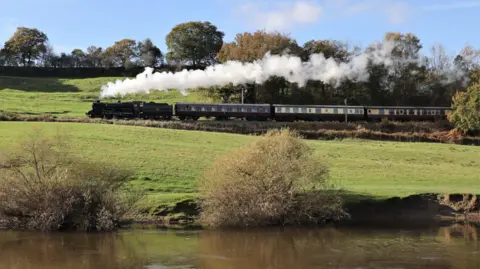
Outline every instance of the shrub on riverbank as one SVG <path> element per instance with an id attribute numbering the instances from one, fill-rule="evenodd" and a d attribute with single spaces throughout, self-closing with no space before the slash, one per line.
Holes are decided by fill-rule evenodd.
<path id="1" fill-rule="evenodd" d="M 326 189 L 326 181 L 329 169 L 317 158 L 312 155 L 312 149 L 299 138 L 296 132 L 285 129 L 280 131 L 269 131 L 263 138 L 218 159 L 207 172 L 204 179 L 200 181 L 200 197 L 201 221 L 212 226 L 256 226 L 301 223 L 316 223 L 338 218 L 343 215 L 342 202 L 339 195 Z"/>
<path id="2" fill-rule="evenodd" d="M 106 165 L 99 163 L 92 163 L 73 157 L 66 149 L 67 144 L 62 139 L 57 141 L 40 138 L 36 136 L 21 146 L 19 150 L 4 155 L 0 162 L 0 221 L 10 228 L 32 229 L 44 231 L 70 229 L 87 231 L 94 230 L 108 231 L 117 227 L 120 220 L 138 198 L 136 194 L 132 193 L 127 194 L 121 189 L 132 175 L 129 171 L 110 165 Z"/>
<path id="3" fill-rule="evenodd" d="M 453 99 L 453 104 L 454 112 L 450 116 L 450 121 L 455 125 L 456 129 L 465 134 L 474 135 L 480 135 L 480 83 L 475 83 L 468 88 L 467 92 L 457 92 Z"/>

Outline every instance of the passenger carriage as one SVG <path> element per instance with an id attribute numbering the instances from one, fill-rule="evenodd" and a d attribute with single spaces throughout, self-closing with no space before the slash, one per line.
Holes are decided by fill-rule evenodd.
<path id="1" fill-rule="evenodd" d="M 445 119 L 451 108 L 447 107 L 428 107 L 394 106 L 367 106 L 366 108 L 367 114 L 369 119 L 375 120 L 379 120 L 383 119 L 404 121 L 413 120 L 432 120 Z"/>
<path id="2" fill-rule="evenodd" d="M 175 116 L 182 120 L 188 119 L 186 118 L 197 120 L 201 117 L 205 117 L 207 118 L 214 117 L 218 120 L 226 120 L 230 118 L 240 118 L 250 120 L 266 120 L 272 117 L 271 104 L 219 104 L 197 103 L 176 103 L 175 108 Z"/>
<path id="3" fill-rule="evenodd" d="M 347 116 L 347 120 L 366 120 L 365 110 L 363 106 L 352 106 L 330 105 L 292 105 L 274 104 L 273 107 L 275 120 L 280 121 L 293 121 L 297 120 L 314 121 L 345 121 L 345 113 Z"/>

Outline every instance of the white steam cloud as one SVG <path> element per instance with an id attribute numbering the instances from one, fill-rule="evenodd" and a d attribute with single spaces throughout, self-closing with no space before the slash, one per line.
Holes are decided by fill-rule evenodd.
<path id="1" fill-rule="evenodd" d="M 312 80 L 322 81 L 335 87 L 339 87 L 343 80 L 347 79 L 359 82 L 364 82 L 368 80 L 369 74 L 367 67 L 370 60 L 374 64 L 383 64 L 393 73 L 395 63 L 392 53 L 396 43 L 390 42 L 384 42 L 368 52 L 351 57 L 347 62 L 339 62 L 332 58 L 327 58 L 322 54 L 312 54 L 309 61 L 303 62 L 299 57 L 288 55 L 271 55 L 267 53 L 263 59 L 250 63 L 244 63 L 236 61 L 229 61 L 223 64 L 212 65 L 203 70 L 184 70 L 175 73 L 169 72 L 154 72 L 153 68 L 148 68 L 134 79 L 117 80 L 116 82 L 110 82 L 101 88 L 100 98 L 120 96 L 137 93 L 148 93 L 152 90 L 167 91 L 172 88 L 178 90 L 184 95 L 188 95 L 188 89 L 201 87 L 222 86 L 231 83 L 235 85 L 243 85 L 249 83 L 261 84 L 273 76 L 283 77 L 291 83 L 297 83 L 301 87 L 305 85 L 307 81 Z M 448 72 L 447 77 L 453 77 L 462 76 L 462 74 Z M 407 60 L 419 64 L 421 60 Z M 404 59 L 402 63 L 408 63 Z"/>

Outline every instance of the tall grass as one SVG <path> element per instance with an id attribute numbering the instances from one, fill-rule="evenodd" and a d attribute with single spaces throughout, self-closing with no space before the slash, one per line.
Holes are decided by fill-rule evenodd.
<path id="1" fill-rule="evenodd" d="M 270 131 L 261 139 L 219 158 L 207 172 L 203 180 L 199 182 L 200 197 L 201 221 L 212 226 L 256 226 L 301 223 L 316 223 L 343 216 L 342 202 L 339 196 L 325 189 L 329 169 L 319 160 L 313 157 L 311 148 L 300 139 L 297 133 L 287 129 Z"/>
<path id="2" fill-rule="evenodd" d="M 97 230 L 102 231 L 112 230 L 118 227 L 121 219 L 141 196 L 137 193 L 127 192 L 122 189 L 132 176 L 132 172 L 121 168 L 96 162 L 92 163 L 75 157 L 69 153 L 67 140 L 61 136 L 56 139 L 50 139 L 42 138 L 39 132 L 29 140 L 19 145 L 15 151 L 4 153 L 0 161 L 0 221 L 9 228 L 16 228 L 46 231 L 69 229 L 87 231 Z"/>

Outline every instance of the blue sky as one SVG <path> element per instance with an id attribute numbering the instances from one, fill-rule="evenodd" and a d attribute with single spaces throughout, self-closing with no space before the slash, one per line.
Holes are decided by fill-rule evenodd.
<path id="1" fill-rule="evenodd" d="M 412 32 L 420 37 L 423 45 L 427 48 L 437 43 L 443 44 L 449 53 L 456 53 L 467 44 L 480 48 L 480 36 L 477 31 L 480 20 L 480 1 L 454 0 L 290 0 L 281 1 L 265 0 L 238 1 L 228 0 L 139 0 L 135 1 L 117 0 L 17 0 L 2 2 L 0 18 L 0 47 L 12 35 L 17 26 L 35 27 L 45 32 L 57 52 L 69 52 L 75 48 L 85 49 L 90 45 L 106 47 L 123 38 L 142 40 L 148 37 L 165 52 L 165 37 L 175 24 L 195 20 L 209 20 L 225 33 L 225 41 L 232 41 L 237 33 L 254 31 L 258 29 L 277 30 L 291 35 L 301 44 L 311 39 L 337 39 L 364 46 L 376 40 L 382 39 L 386 31 Z"/>

